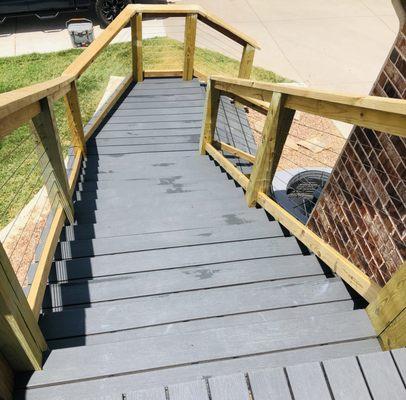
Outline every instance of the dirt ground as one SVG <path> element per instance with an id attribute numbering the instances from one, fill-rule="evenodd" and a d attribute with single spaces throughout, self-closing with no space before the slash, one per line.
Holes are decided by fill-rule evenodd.
<path id="1" fill-rule="evenodd" d="M 337 129 L 331 120 L 302 112 L 296 112 L 278 167 L 278 171 L 293 169 L 303 167 L 325 167 L 333 168 L 336 161 L 346 140 Z M 253 131 L 257 144 L 261 143 L 263 125 L 266 117 L 256 111 L 250 109 L 248 112 L 248 120 Z"/>

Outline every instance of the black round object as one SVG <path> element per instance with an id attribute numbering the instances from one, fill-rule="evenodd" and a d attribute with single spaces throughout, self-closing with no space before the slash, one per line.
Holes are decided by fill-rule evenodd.
<path id="1" fill-rule="evenodd" d="M 292 177 L 288 183 L 286 189 L 286 193 L 289 199 L 295 204 L 295 208 L 298 208 L 302 214 L 308 217 L 315 205 L 321 193 L 323 188 L 327 182 L 330 173 L 318 170 L 308 170 L 299 173 Z"/>
<path id="2" fill-rule="evenodd" d="M 95 7 L 96 13 L 100 21 L 102 27 L 105 27 L 110 24 L 113 20 L 130 2 L 129 0 L 96 0 Z"/>

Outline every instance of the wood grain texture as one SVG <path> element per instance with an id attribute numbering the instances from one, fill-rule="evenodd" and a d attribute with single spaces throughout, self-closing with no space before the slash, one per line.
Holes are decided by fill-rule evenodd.
<path id="1" fill-rule="evenodd" d="M 66 215 L 70 222 L 73 223 L 74 219 L 73 210 L 73 205 L 69 195 L 68 180 L 62 153 L 62 149 L 58 132 L 52 104 L 50 100 L 47 98 L 42 100 L 41 101 L 41 113 L 36 116 L 32 119 L 33 132 L 42 144 L 54 175 L 58 190 L 58 194 Z"/>
<path id="2" fill-rule="evenodd" d="M 216 126 L 218 113 L 219 109 L 220 99 L 220 91 L 216 90 L 209 82 L 206 91 L 206 98 L 204 107 L 203 118 L 203 124 L 201 132 L 199 150 L 202 155 L 206 154 L 206 146 L 211 143 L 212 143 Z"/>
<path id="3" fill-rule="evenodd" d="M 133 78 L 134 82 L 142 82 L 144 78 L 143 63 L 142 37 L 142 13 L 137 13 L 130 19 L 131 25 L 131 36 L 132 56 L 132 60 Z"/>
<path id="4" fill-rule="evenodd" d="M 71 89 L 65 96 L 65 101 L 67 118 L 72 137 L 72 141 L 74 148 L 74 152 L 80 151 L 84 155 L 86 155 L 86 146 L 84 136 L 83 124 L 81 114 L 78 94 L 76 85 L 75 81 L 71 83 Z"/>
<path id="5" fill-rule="evenodd" d="M 184 80 L 191 80 L 193 77 L 194 60 L 196 41 L 197 19 L 198 14 L 188 14 L 185 19 L 184 47 L 183 77 Z"/>
<path id="6" fill-rule="evenodd" d="M 249 44 L 246 44 L 243 49 L 242 58 L 241 58 L 239 70 L 238 77 L 244 79 L 249 79 L 251 75 L 255 53 L 255 48 Z"/>
<path id="7" fill-rule="evenodd" d="M 45 340 L 33 315 L 28 305 L 27 301 L 4 249 L 0 242 L 0 329 L 1 333 L 0 340 L 0 348 L 3 355 L 14 370 L 21 371 L 39 370 L 42 366 L 42 351 L 47 348 Z"/>
<path id="8" fill-rule="evenodd" d="M 236 156 L 252 163 L 255 163 L 255 156 L 251 155 L 251 154 L 237 148 L 226 143 L 217 141 L 213 141 L 212 145 L 217 149 Z"/>
<path id="9" fill-rule="evenodd" d="M 387 284 L 380 290 L 375 301 L 368 306 L 366 310 L 377 333 L 379 335 L 395 321 L 395 319 L 399 318 L 406 308 L 406 263 L 404 263 L 391 278 Z M 403 332 L 399 332 L 406 342 L 406 332 L 404 329 Z M 390 328 L 393 332 L 394 327 Z"/>
<path id="10" fill-rule="evenodd" d="M 317 90 L 297 87 L 292 85 L 267 83 L 214 76 L 212 78 L 215 88 L 223 91 L 268 102 L 272 102 L 272 93 L 275 92 L 287 95 L 285 107 L 295 110 L 301 111 L 320 116 L 394 134 L 402 137 L 406 137 L 406 113 L 405 100 L 384 98 L 371 96 L 360 97 Z"/>
<path id="11" fill-rule="evenodd" d="M 268 193 L 283 147 L 284 140 L 287 136 L 293 119 L 294 113 L 284 108 L 286 97 L 278 93 L 274 93 L 273 97 L 264 125 L 262 133 L 262 142 L 258 149 L 246 194 L 246 199 L 248 206 L 252 207 L 256 204 L 258 193 L 261 192 Z"/>

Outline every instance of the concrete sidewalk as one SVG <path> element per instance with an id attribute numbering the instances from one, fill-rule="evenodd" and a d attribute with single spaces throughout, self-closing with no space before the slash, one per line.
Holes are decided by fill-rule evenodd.
<path id="1" fill-rule="evenodd" d="M 386 57 L 398 30 L 398 21 L 390 0 L 188 0 L 187 3 L 198 3 L 242 31 L 252 36 L 261 44 L 262 50 L 257 52 L 255 64 L 274 71 L 293 80 L 302 82 L 309 86 L 362 94 L 368 93 Z M 53 20 L 40 21 L 34 17 L 28 17 L 9 20 L 0 26 L 0 57 L 30 53 L 62 50 L 71 48 L 70 38 L 65 28 L 65 20 L 79 16 L 97 20 L 93 14 L 84 12 L 80 14 L 64 14 Z M 150 35 L 180 37 L 183 33 L 171 34 L 172 28 L 163 20 L 151 21 Z M 125 28 L 114 41 L 125 41 L 130 39 L 129 28 Z M 229 47 L 230 54 L 238 58 L 241 50 Z M 95 36 L 100 35 L 101 30 L 97 25 L 95 29 Z M 211 48 L 214 44 L 209 41 L 205 47 Z"/>
<path id="2" fill-rule="evenodd" d="M 368 93 L 380 70 L 398 32 L 399 22 L 390 0 L 194 0 L 184 1 L 198 3 L 241 30 L 257 39 L 263 49 L 257 53 L 255 64 L 266 68 L 299 82 L 314 87 L 364 94 Z"/>

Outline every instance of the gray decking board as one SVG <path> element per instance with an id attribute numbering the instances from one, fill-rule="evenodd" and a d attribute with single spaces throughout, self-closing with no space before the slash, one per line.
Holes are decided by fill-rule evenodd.
<path id="1" fill-rule="evenodd" d="M 232 375 L 216 377 L 208 379 L 210 390 L 212 400 L 249 400 L 250 396 L 247 385 L 246 378 L 242 373 Z"/>
<path id="2" fill-rule="evenodd" d="M 100 323 L 94 322 L 98 316 L 93 315 L 89 318 L 94 308 L 80 309 L 71 314 L 72 310 L 46 314 L 41 320 L 41 327 L 47 329 L 56 323 L 65 326 L 86 317 L 87 326 L 93 325 L 94 332 L 88 336 L 88 332 L 78 327 L 76 332 L 72 333 L 65 330 L 60 332 L 60 336 L 53 339 L 47 339 L 49 348 L 54 349 L 107 343 L 137 340 L 141 338 L 195 331 L 228 326 L 242 325 L 286 319 L 340 312 L 352 310 L 353 306 L 352 300 L 341 300 L 325 303 L 296 306 L 263 311 L 249 311 L 245 313 L 220 316 L 209 316 L 205 315 L 201 318 L 185 321 L 174 321 L 167 323 L 143 327 L 133 327 L 130 320 L 125 327 L 120 320 L 120 325 L 116 325 L 110 319 L 108 328 L 104 324 L 100 329 Z M 104 311 L 111 311 L 108 306 Z M 98 312 L 99 319 L 102 313 Z"/>
<path id="3" fill-rule="evenodd" d="M 168 391 L 170 400 L 209 400 L 208 393 L 205 380 L 201 380 L 171 385 L 168 387 Z"/>
<path id="4" fill-rule="evenodd" d="M 374 353 L 369 356 L 365 355 L 360 355 L 358 358 L 366 381 L 372 395 L 375 400 L 385 400 L 383 399 L 400 400 L 406 398 L 406 390 L 405 385 L 397 369 L 390 352 L 382 352 L 380 353 Z"/>
<path id="5" fill-rule="evenodd" d="M 141 272 L 156 271 L 171 269 L 181 269 L 196 266 L 210 266 L 223 263 L 229 264 L 235 262 L 247 260 L 246 267 L 258 260 L 260 264 L 265 262 L 275 274 L 285 268 L 295 274 L 294 269 L 311 274 L 322 274 L 320 267 L 315 257 L 311 256 L 293 255 L 288 258 L 284 257 L 274 259 L 270 258 L 274 252 L 270 247 L 273 239 L 257 239 L 254 243 L 250 241 L 244 241 L 208 244 L 155 250 L 144 252 L 122 253 L 106 256 L 102 256 L 85 259 L 77 259 L 57 261 L 53 265 L 49 278 L 50 283 L 69 280 L 85 279 Z M 111 265 L 116 266 L 112 272 Z"/>
<path id="6" fill-rule="evenodd" d="M 323 372 L 320 363 L 310 363 L 303 365 L 298 365 L 290 366 L 286 368 L 287 375 L 294 398 L 294 399 L 313 400 L 318 400 L 322 399 L 325 400 L 332 399 L 327 382 L 325 381 Z"/>
<path id="7" fill-rule="evenodd" d="M 353 355 L 379 351 L 380 347 L 376 340 L 365 340 L 299 349 L 295 349 L 279 353 L 265 354 L 208 363 L 202 363 L 177 367 L 166 370 L 155 370 L 142 373 L 130 374 L 63 385 L 58 385 L 26 390 L 17 390 L 16 400 L 39 400 L 72 399 L 101 400 L 107 395 L 109 400 L 120 399 L 123 392 L 129 393 L 135 390 L 191 381 L 203 378 L 201 377 L 232 374 L 238 372 L 245 372 L 252 369 L 279 367 L 312 361 L 316 361 Z"/>
<path id="8" fill-rule="evenodd" d="M 162 368 L 166 368 L 194 363 L 221 360 L 237 357 L 244 357 L 254 354 L 280 352 L 295 348 L 308 347 L 371 338 L 376 335 L 364 310 L 357 311 L 323 315 L 310 318 L 300 318 L 242 326 L 228 327 L 159 337 L 159 341 L 153 337 L 134 341 L 56 350 L 50 353 L 42 370 L 30 376 L 27 383 L 28 387 L 60 384 L 85 379 L 92 379 Z M 335 329 L 338 324 L 342 329 Z"/>
<path id="9" fill-rule="evenodd" d="M 21 376 L 17 383 L 17 398 L 33 399 L 112 398 L 164 399 L 166 386 L 171 400 L 206 399 L 210 390 L 212 399 L 248 399 L 250 388 L 244 374 L 255 368 L 280 367 L 375 351 L 379 349 L 374 332 L 364 310 L 354 310 L 351 298 L 343 283 L 338 278 L 328 278 L 314 256 L 304 255 L 295 237 L 285 237 L 278 223 L 269 221 L 269 217 L 263 210 L 247 207 L 241 189 L 208 157 L 198 156 L 198 141 L 201 128 L 205 90 L 196 81 L 186 82 L 181 79 L 159 79 L 146 81 L 131 88 L 107 117 L 104 124 L 88 143 L 88 155 L 83 164 L 75 194 L 76 225 L 63 228 L 44 301 L 40 324 L 50 345 L 43 371 Z M 254 155 L 256 147 L 245 111 L 222 96 L 216 137 Z M 245 173 L 250 173 L 251 164 L 232 156 L 226 156 Z M 227 378 L 210 378 L 224 373 L 234 375 Z M 136 392 L 153 386 L 159 389 Z"/>
<path id="10" fill-rule="evenodd" d="M 305 276 L 320 276 L 320 269 L 318 265 L 312 270 L 306 265 L 302 267 L 293 265 L 290 258 L 283 260 L 278 258 L 273 260 L 263 259 L 244 261 L 167 270 L 163 271 L 144 272 L 99 278 L 83 281 L 79 281 L 48 285 L 43 304 L 43 308 L 47 308 L 77 304 L 85 304 L 115 300 L 123 298 L 132 298 L 186 291 L 209 289 L 215 287 L 222 287 L 269 281 Z M 55 303 L 51 300 L 55 297 Z"/>
<path id="11" fill-rule="evenodd" d="M 41 320 L 41 324 L 46 328 L 46 334 L 48 338 L 66 337 L 87 334 L 93 334 L 167 324 L 191 320 L 195 320 L 256 312 L 266 310 L 281 310 L 293 306 L 316 305 L 321 303 L 348 300 L 349 296 L 340 282 L 330 282 L 322 279 L 310 281 L 303 279 L 292 279 L 287 282 L 268 282 L 224 288 L 214 288 L 209 290 L 174 293 L 169 295 L 135 299 L 127 299 L 106 303 L 83 309 L 72 309 L 60 312 L 45 314 Z M 75 317 L 79 321 L 86 320 L 86 327 L 81 324 L 74 325 Z M 300 317 L 296 311 L 290 311 L 285 314 Z M 278 319 L 284 319 L 284 313 L 277 312 Z M 293 293 L 297 293 L 297 299 L 288 298 Z M 314 310 L 309 310 L 309 314 L 304 311 L 303 315 L 312 315 Z M 109 319 L 105 321 L 102 315 L 109 315 Z M 62 324 L 63 320 L 71 323 Z M 338 307 L 335 311 L 342 311 Z M 349 309 L 345 306 L 344 311 Z"/>
<path id="12" fill-rule="evenodd" d="M 368 388 L 365 381 L 358 363 L 356 357 L 350 357 L 346 358 L 328 360 L 323 363 L 326 374 L 335 400 L 369 400 L 371 399 Z"/>
<path id="13" fill-rule="evenodd" d="M 255 400 L 292 400 L 292 399 L 285 371 L 281 368 L 275 368 L 273 369 L 268 369 L 253 371 L 249 373 L 249 380 L 253 396 Z"/>

